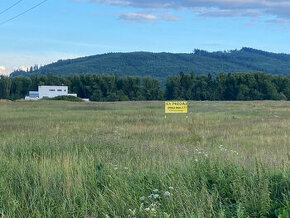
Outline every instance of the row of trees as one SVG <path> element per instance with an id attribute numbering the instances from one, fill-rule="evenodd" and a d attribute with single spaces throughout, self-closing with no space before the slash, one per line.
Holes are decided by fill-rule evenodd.
<path id="1" fill-rule="evenodd" d="M 164 88 L 158 80 L 148 77 L 119 77 L 114 75 L 92 74 L 65 76 L 56 76 L 52 74 L 44 75 L 32 75 L 29 77 L 17 77 L 11 78 L 3 76 L 0 77 L 0 98 L 13 100 L 23 98 L 27 95 L 30 90 L 37 90 L 39 85 L 68 85 L 71 93 L 77 93 L 80 98 L 88 98 L 93 101 L 113 101 L 136 100 L 171 100 L 175 99 L 194 100 L 290 100 L 290 76 L 273 75 L 262 73 L 237 73 L 231 74 L 219 73 L 214 78 L 211 74 L 207 75 L 200 75 L 179 73 L 178 75 L 168 77 Z"/>
<path id="2" fill-rule="evenodd" d="M 262 73 L 237 73 L 231 74 L 219 73 L 213 78 L 210 74 L 206 76 L 204 75 L 196 76 L 193 74 L 188 75 L 188 74 L 181 73 L 176 76 L 169 76 L 166 83 L 165 98 L 168 99 L 203 100 L 290 100 L 290 76 L 274 75 Z"/>
<path id="3" fill-rule="evenodd" d="M 38 86 L 45 85 L 68 85 L 70 93 L 77 93 L 78 96 L 82 98 L 88 98 L 93 101 L 115 101 L 138 100 L 156 100 L 163 99 L 164 95 L 160 87 L 160 82 L 156 79 L 145 77 L 118 77 L 114 75 L 93 74 L 62 76 L 62 77 L 51 74 L 46 75 L 32 75 L 29 77 L 20 76 L 11 78 L 3 76 L 0 77 L 0 98 L 14 100 L 24 98 L 30 90 L 38 91 Z"/>

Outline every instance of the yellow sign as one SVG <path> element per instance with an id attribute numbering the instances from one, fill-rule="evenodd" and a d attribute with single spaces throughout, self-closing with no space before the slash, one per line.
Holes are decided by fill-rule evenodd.
<path id="1" fill-rule="evenodd" d="M 188 106 L 187 101 L 166 101 L 165 104 L 165 111 L 166 115 L 168 113 L 187 113 L 188 109 L 187 104 Z"/>

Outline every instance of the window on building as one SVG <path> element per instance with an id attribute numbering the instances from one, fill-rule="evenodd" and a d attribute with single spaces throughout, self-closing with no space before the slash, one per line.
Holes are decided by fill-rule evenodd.
<path id="1" fill-rule="evenodd" d="M 49 89 L 49 91 L 55 91 L 55 89 Z"/>
<path id="2" fill-rule="evenodd" d="M 61 89 L 56 90 L 60 92 L 63 90 Z"/>

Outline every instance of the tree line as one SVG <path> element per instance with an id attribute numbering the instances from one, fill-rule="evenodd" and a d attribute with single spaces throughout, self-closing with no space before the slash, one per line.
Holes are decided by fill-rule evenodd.
<path id="1" fill-rule="evenodd" d="M 7 99 L 14 100 L 23 98 L 27 95 L 29 91 L 37 91 L 39 85 L 68 85 L 70 93 L 75 93 L 82 98 L 88 98 L 92 101 L 117 101 L 140 100 L 290 100 L 290 76 L 276 75 L 261 73 L 220 73 L 214 76 L 210 74 L 206 75 L 185 74 L 181 72 L 177 75 L 167 77 L 165 84 L 162 84 L 159 80 L 149 77 L 143 77 L 127 76 L 119 77 L 115 75 L 93 74 L 88 74 L 64 76 L 57 76 L 52 74 L 44 75 L 32 75 L 28 77 L 19 76 L 13 77 L 0 76 L 0 99 Z"/>

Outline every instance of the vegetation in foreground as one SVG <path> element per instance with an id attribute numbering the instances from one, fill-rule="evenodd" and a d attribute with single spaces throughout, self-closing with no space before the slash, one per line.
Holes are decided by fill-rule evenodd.
<path id="1" fill-rule="evenodd" d="M 50 101 L 26 102 L 0 102 L 0 217 L 221 217 L 289 217 L 290 197 L 290 102 L 189 102 L 189 118 L 182 115 L 174 115 L 164 118 L 163 109 L 163 102 L 86 103 Z"/>

